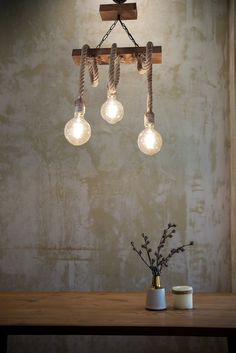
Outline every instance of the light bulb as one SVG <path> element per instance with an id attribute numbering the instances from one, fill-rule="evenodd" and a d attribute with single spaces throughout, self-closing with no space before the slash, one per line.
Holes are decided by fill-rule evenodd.
<path id="1" fill-rule="evenodd" d="M 138 139 L 138 145 L 141 152 L 148 155 L 153 155 L 160 151 L 162 144 L 162 139 L 161 135 L 157 132 L 152 124 L 148 126 L 139 134 Z"/>
<path id="2" fill-rule="evenodd" d="M 73 145 L 77 146 L 85 144 L 89 139 L 91 135 L 91 128 L 89 124 L 84 118 L 83 114 L 80 112 L 75 112 L 74 114 L 74 118 L 73 118 L 66 123 L 64 130 L 64 134 L 67 140 Z"/>
<path id="3" fill-rule="evenodd" d="M 102 105 L 101 110 L 101 115 L 104 120 L 111 124 L 114 124 L 122 120 L 124 114 L 124 110 L 122 105 L 117 99 L 116 101 L 116 96 L 110 96 L 104 104 Z"/>

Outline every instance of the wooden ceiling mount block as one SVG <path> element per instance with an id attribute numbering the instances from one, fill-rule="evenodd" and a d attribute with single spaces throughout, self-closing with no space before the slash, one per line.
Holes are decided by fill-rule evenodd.
<path id="1" fill-rule="evenodd" d="M 131 64 L 136 63 L 136 59 L 137 55 L 142 53 L 146 53 L 146 47 L 125 47 L 121 48 L 117 47 L 117 53 L 120 57 L 120 62 L 124 64 Z M 111 48 L 93 48 L 95 49 L 90 48 L 88 51 L 88 56 L 91 57 L 96 57 L 97 63 L 98 64 L 103 65 L 107 65 L 109 64 L 109 60 Z M 152 61 L 153 64 L 161 64 L 162 60 L 162 47 L 160 46 L 153 46 Z M 72 54 L 73 59 L 74 63 L 80 65 L 81 49 L 73 49 Z"/>
<path id="2" fill-rule="evenodd" d="M 136 3 L 129 3 L 127 4 L 122 4 L 118 5 L 114 4 L 104 4 L 100 5 L 99 11 L 102 19 L 102 21 L 114 21 L 118 19 L 119 18 L 122 20 L 136 20 L 137 18 L 137 10 Z"/>

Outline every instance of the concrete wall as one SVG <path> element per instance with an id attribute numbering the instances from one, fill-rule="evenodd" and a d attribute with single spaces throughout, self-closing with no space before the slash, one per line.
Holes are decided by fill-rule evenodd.
<path id="1" fill-rule="evenodd" d="M 64 124 L 73 116 L 73 102 L 77 95 L 79 68 L 74 65 L 71 58 L 71 48 L 80 48 L 85 42 L 94 48 L 111 23 L 101 22 L 98 11 L 100 1 L 89 0 L 25 1 L 1 1 L 0 20 L 1 61 L 0 66 L 0 178 L 1 197 L 0 220 L 0 290 L 40 290 L 45 291 L 68 290 L 89 291 L 100 290 L 143 291 L 150 285 L 151 276 L 130 248 L 130 240 L 138 243 L 142 232 L 148 233 L 155 244 L 168 221 L 177 222 L 178 230 L 173 245 L 194 240 L 196 245 L 183 255 L 177 256 L 163 274 L 161 283 L 169 290 L 172 285 L 188 283 L 193 286 L 195 291 L 231 291 L 230 242 L 230 152 L 228 74 L 229 70 L 228 1 L 178 0 L 137 0 L 139 20 L 126 23 L 138 43 L 144 46 L 148 40 L 163 47 L 163 64 L 153 66 L 154 111 L 157 119 L 157 127 L 164 140 L 161 152 L 153 157 L 147 157 L 138 150 L 136 139 L 143 126 L 146 98 L 145 78 L 138 75 L 135 66 L 122 65 L 118 96 L 125 109 L 125 119 L 116 126 L 109 126 L 100 117 L 100 107 L 106 98 L 107 67 L 100 67 L 100 83 L 98 89 L 91 88 L 87 77 L 86 90 L 86 116 L 92 127 L 92 136 L 90 142 L 79 148 L 69 145 L 63 135 Z M 166 352 L 181 351 L 183 346 L 190 352 L 224 352 L 226 348 L 224 339 L 140 338 L 63 337 L 39 338 L 10 337 L 9 352 L 77 352 L 99 352 L 103 351 L 124 352 L 147 352 L 156 347 Z M 122 29 L 117 26 L 104 46 L 117 42 L 118 46 L 133 45 Z"/>

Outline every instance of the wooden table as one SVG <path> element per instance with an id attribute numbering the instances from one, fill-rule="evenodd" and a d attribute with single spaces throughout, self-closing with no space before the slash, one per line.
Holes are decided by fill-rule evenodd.
<path id="1" fill-rule="evenodd" d="M 155 336 L 159 335 L 176 336 L 210 336 L 227 337 L 229 352 L 236 352 L 236 294 L 211 294 L 207 293 L 194 294 L 194 310 L 174 310 L 172 306 L 172 295 L 167 295 L 168 310 L 158 312 L 145 310 L 145 293 L 135 293 L 115 292 L 111 293 L 95 292 L 86 293 L 82 292 L 9 292 L 1 292 L 0 297 L 0 353 L 7 353 L 7 335 L 49 334 L 96 335 L 142 335 Z"/>

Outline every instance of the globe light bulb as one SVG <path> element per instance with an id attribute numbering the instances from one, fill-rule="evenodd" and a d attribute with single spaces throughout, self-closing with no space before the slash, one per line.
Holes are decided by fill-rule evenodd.
<path id="1" fill-rule="evenodd" d="M 104 104 L 102 105 L 101 110 L 101 115 L 104 120 L 111 124 L 114 124 L 122 120 L 124 114 L 124 110 L 122 105 L 117 99 L 116 101 L 116 96 L 110 96 Z"/>
<path id="2" fill-rule="evenodd" d="M 77 146 L 85 144 L 89 139 L 91 135 L 91 128 L 89 124 L 84 118 L 83 113 L 79 112 L 75 112 L 74 114 L 74 118 L 73 118 L 66 123 L 64 130 L 64 134 L 66 139 L 73 145 Z"/>
<path id="3" fill-rule="evenodd" d="M 162 138 L 160 134 L 156 131 L 153 124 L 148 125 L 150 126 L 145 127 L 145 129 L 139 134 L 137 143 L 140 150 L 142 152 L 147 155 L 153 155 L 160 151 L 162 144 Z"/>

